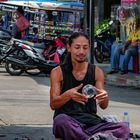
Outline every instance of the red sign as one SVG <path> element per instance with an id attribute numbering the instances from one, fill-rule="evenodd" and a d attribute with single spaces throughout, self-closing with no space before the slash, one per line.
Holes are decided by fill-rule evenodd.
<path id="1" fill-rule="evenodd" d="M 138 1 L 136 0 L 121 0 L 122 3 L 136 3 Z"/>

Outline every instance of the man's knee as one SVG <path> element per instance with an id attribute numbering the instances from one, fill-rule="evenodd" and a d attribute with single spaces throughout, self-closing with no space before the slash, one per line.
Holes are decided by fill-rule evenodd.
<path id="1" fill-rule="evenodd" d="M 57 138 L 54 140 L 64 140 L 61 138 Z"/>
<path id="2" fill-rule="evenodd" d="M 118 46 L 116 46 L 114 53 L 115 56 L 116 54 L 121 53 L 122 48 Z"/>
<path id="3" fill-rule="evenodd" d="M 132 55 L 132 54 L 131 50 L 127 49 L 125 52 L 125 56 L 127 56 L 127 57 Z"/>
<path id="4" fill-rule="evenodd" d="M 125 135 L 123 136 L 127 138 L 129 136 L 130 132 L 130 130 L 128 126 L 124 123 L 120 123 L 121 128 L 120 126 L 121 131 L 120 129 L 121 134 L 119 135 Z"/>
<path id="5" fill-rule="evenodd" d="M 69 116 L 65 114 L 61 114 L 57 116 L 54 118 L 54 126 L 60 127 L 66 125 L 64 124 L 68 124 L 69 120 Z"/>

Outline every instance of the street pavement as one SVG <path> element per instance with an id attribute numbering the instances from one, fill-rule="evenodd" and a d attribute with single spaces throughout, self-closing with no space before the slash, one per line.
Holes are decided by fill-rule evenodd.
<path id="1" fill-rule="evenodd" d="M 53 112 L 50 108 L 49 103 L 49 78 L 44 75 L 41 75 L 37 77 L 31 77 L 26 75 L 18 76 L 9 76 L 9 74 L 5 72 L 4 68 L 0 68 L 0 140 L 13 140 L 16 138 L 22 139 L 22 137 L 27 136 L 32 140 L 40 140 L 44 138 L 44 140 L 53 140 L 54 138 L 52 134 L 52 120 Z"/>
<path id="2" fill-rule="evenodd" d="M 139 73 L 128 72 L 128 74 L 121 75 L 120 73 L 112 74 L 107 74 L 111 69 L 111 68 L 110 64 L 106 63 L 107 64 L 99 64 L 99 63 L 95 65 L 99 66 L 104 72 L 105 76 L 105 83 L 111 85 L 125 87 L 132 87 L 139 88 L 140 90 L 140 70 Z"/>
<path id="3" fill-rule="evenodd" d="M 20 76 L 11 76 L 7 73 L 6 73 L 4 68 L 0 66 L 0 140 L 13 140 L 19 138 L 16 140 L 22 140 L 22 138 L 26 136 L 30 138 L 30 140 L 54 140 L 54 137 L 52 133 L 52 126 L 53 112 L 50 108 L 49 101 L 49 93 L 50 85 L 49 78 L 42 74 L 38 76 L 31 76 L 24 74 Z M 108 114 L 117 115 L 121 119 L 124 111 L 128 111 L 131 122 L 131 126 L 132 132 L 140 134 L 140 122 L 139 118 L 140 114 L 140 101 L 139 103 L 140 95 L 139 88 L 132 87 L 130 88 L 122 87 L 124 88 L 109 86 L 106 81 L 106 88 L 108 91 L 110 97 L 110 101 L 109 108 L 103 112 L 99 108 L 99 115 L 103 115 Z M 99 65 L 105 72 L 108 71 L 108 65 Z M 106 73 L 106 77 L 108 76 Z"/>

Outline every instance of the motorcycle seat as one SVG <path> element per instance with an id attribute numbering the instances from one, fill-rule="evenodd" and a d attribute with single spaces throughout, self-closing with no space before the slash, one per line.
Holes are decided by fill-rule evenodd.
<path id="1" fill-rule="evenodd" d="M 53 66 L 56 66 L 60 63 L 57 63 L 52 60 L 47 60 L 47 62 L 46 60 L 47 64 L 49 64 Z"/>
<path id="2" fill-rule="evenodd" d="M 43 49 L 45 48 L 45 44 L 43 43 L 34 43 L 34 47 L 33 45 L 34 48 Z"/>
<path id="3" fill-rule="evenodd" d="M 25 42 L 25 44 L 35 48 L 42 49 L 46 48 L 45 47 L 45 44 L 43 43 L 35 43 L 27 41 L 23 41 L 24 44 Z"/>

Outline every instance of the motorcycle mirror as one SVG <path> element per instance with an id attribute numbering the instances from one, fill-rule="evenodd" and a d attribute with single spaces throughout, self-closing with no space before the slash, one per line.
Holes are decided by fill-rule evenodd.
<path id="1" fill-rule="evenodd" d="M 12 38 L 11 37 L 10 44 L 13 44 L 14 43 L 14 39 Z"/>
<path id="2" fill-rule="evenodd" d="M 113 21 L 111 21 L 110 20 L 109 25 L 113 24 Z"/>

